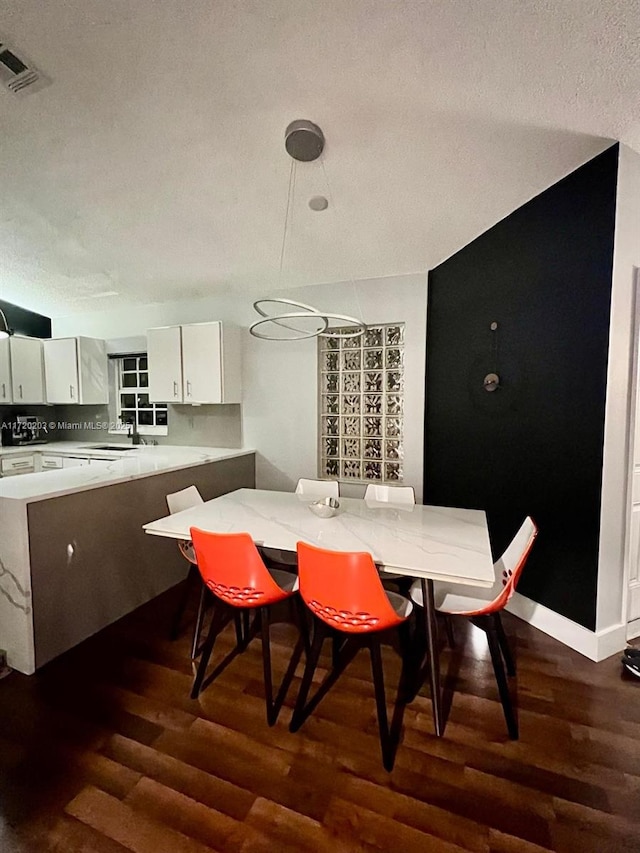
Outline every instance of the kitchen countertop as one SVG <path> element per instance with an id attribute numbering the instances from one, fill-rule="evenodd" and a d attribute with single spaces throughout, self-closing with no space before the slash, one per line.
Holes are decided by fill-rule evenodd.
<path id="1" fill-rule="evenodd" d="M 50 470 L 0 479 L 0 497 L 28 503 L 153 475 L 247 455 L 256 452 L 252 449 L 178 446 L 163 446 L 137 445 L 131 450 L 132 445 L 123 444 L 123 451 L 107 451 L 100 449 L 94 443 L 65 441 L 0 448 L 0 456 L 22 454 L 32 452 L 72 456 L 91 456 L 114 460 L 107 465 L 74 467 Z"/>

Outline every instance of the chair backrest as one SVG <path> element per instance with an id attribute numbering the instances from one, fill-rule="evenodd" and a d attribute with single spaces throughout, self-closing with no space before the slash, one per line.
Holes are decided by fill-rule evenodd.
<path id="1" fill-rule="evenodd" d="M 294 493 L 318 498 L 329 497 L 339 498 L 339 485 L 337 481 L 314 480 L 301 478 L 298 482 Z"/>
<path id="2" fill-rule="evenodd" d="M 412 487 L 391 486 L 381 485 L 372 483 L 367 485 L 365 492 L 364 499 L 367 500 L 397 504 L 415 505 L 415 493 Z"/>
<path id="3" fill-rule="evenodd" d="M 282 599 L 282 590 L 272 578 L 263 561 L 249 533 L 216 533 L 192 527 L 190 531 L 200 573 L 205 584 L 215 595 L 231 605 L 244 607 L 263 606 Z"/>
<path id="4" fill-rule="evenodd" d="M 204 502 L 202 497 L 199 491 L 194 484 L 180 491 L 166 495 L 166 501 L 170 514 L 174 514 L 198 505 Z M 192 564 L 196 564 L 196 558 L 192 543 L 189 541 L 178 541 L 178 547 L 183 556 Z"/>
<path id="5" fill-rule="evenodd" d="M 498 561 L 494 564 L 496 576 L 496 585 L 501 584 L 498 594 L 486 611 L 488 613 L 503 609 L 514 593 L 519 579 L 532 547 L 538 534 L 537 526 L 531 517 L 527 516 L 515 536 Z"/>
<path id="6" fill-rule="evenodd" d="M 170 515 L 174 514 L 190 508 L 204 502 L 202 497 L 199 491 L 194 484 L 180 491 L 166 495 L 166 500 Z"/>
<path id="7" fill-rule="evenodd" d="M 319 619 L 331 626 L 345 632 L 358 633 L 382 630 L 404 621 L 393 609 L 380 580 L 377 568 L 370 554 L 366 552 L 337 552 L 319 548 L 299 541 L 297 547 L 300 594 L 308 607 Z"/>

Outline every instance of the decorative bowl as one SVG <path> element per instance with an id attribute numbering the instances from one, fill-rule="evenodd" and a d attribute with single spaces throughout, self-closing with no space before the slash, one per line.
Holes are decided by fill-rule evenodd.
<path id="1" fill-rule="evenodd" d="M 321 518 L 329 518 L 335 516 L 337 513 L 340 505 L 338 500 L 332 497 L 326 497 L 313 502 L 309 504 L 309 509 L 316 515 Z"/>

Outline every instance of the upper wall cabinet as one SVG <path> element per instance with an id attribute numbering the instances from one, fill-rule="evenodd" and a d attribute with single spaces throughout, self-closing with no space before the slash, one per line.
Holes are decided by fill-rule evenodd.
<path id="1" fill-rule="evenodd" d="M 0 341 L 0 404 L 12 402 L 11 383 L 10 356 L 10 342 L 8 338 L 2 338 Z"/>
<path id="2" fill-rule="evenodd" d="M 46 393 L 46 400 L 50 403 L 100 404 L 108 402 L 108 375 L 106 345 L 103 340 L 82 337 L 43 340 Z"/>
<path id="3" fill-rule="evenodd" d="M 241 399 L 240 329 L 215 321 L 213 322 L 150 329 L 147 333 L 147 345 L 149 380 L 149 398 L 151 402 L 201 404 L 239 403 Z"/>
<path id="4" fill-rule="evenodd" d="M 13 402 L 17 404 L 32 404 L 45 402 L 44 385 L 42 340 L 14 335 L 9 340 L 11 382 L 12 388 Z"/>

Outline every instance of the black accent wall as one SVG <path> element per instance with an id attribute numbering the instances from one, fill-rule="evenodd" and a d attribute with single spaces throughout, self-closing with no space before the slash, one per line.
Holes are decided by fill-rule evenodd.
<path id="1" fill-rule="evenodd" d="M 593 631 L 595 626 L 601 484 L 618 151 L 617 144 L 529 202 L 430 272 L 428 291 L 424 503 L 486 509 L 495 559 L 500 555 L 526 514 L 533 515 L 541 530 L 517 591 Z M 492 371 L 500 375 L 500 387 L 491 393 L 483 389 L 483 377 Z"/>
<path id="2" fill-rule="evenodd" d="M 9 327 L 17 334 L 33 337 L 46 338 L 51 338 L 51 322 L 50 318 L 35 312 L 25 309 L 4 301 L 0 299 L 0 308 L 6 316 Z"/>

